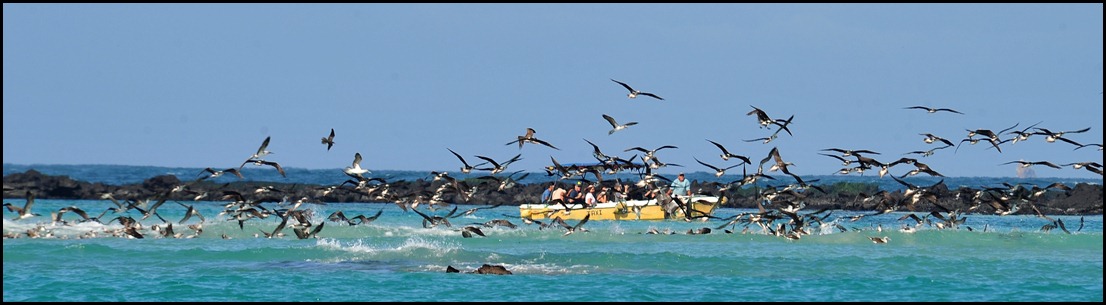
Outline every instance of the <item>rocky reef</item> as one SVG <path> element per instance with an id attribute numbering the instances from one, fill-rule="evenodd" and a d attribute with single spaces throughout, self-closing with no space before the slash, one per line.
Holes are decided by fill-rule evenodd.
<path id="1" fill-rule="evenodd" d="M 342 187 L 268 182 L 246 182 L 214 183 L 206 181 L 183 181 L 172 175 L 155 176 L 140 183 L 116 185 L 78 181 L 66 176 L 46 175 L 34 170 L 3 176 L 4 198 L 24 198 L 27 191 L 34 192 L 37 199 L 79 199 L 102 200 L 104 194 L 110 194 L 119 200 L 156 198 L 167 193 L 169 200 L 185 201 L 192 200 L 223 201 L 225 191 L 237 192 L 254 200 L 269 201 L 294 201 L 305 197 L 312 201 L 331 202 L 391 202 L 383 199 L 380 194 L 362 190 L 354 190 L 350 184 Z M 874 184 L 854 183 L 819 185 L 823 192 L 809 188 L 800 193 L 800 197 L 789 197 L 789 201 L 802 202 L 807 210 L 815 210 L 823 208 L 847 210 L 885 210 L 889 204 L 897 211 L 910 211 L 927 212 L 939 210 L 935 203 L 952 210 L 970 211 L 976 213 L 994 213 L 998 210 L 989 204 L 981 204 L 977 201 L 979 189 L 965 188 L 950 190 L 943 184 L 933 185 L 928 191 L 931 200 L 920 200 L 914 203 L 899 190 L 882 193 Z M 1042 213 L 1052 215 L 1103 215 L 1103 185 L 1080 183 L 1067 190 L 1049 189 L 1027 199 L 1007 199 L 1015 208 L 1019 202 L 1032 202 Z M 494 186 L 483 187 L 467 200 L 453 192 L 442 198 L 448 202 L 490 205 L 500 204 L 513 205 L 538 202 L 540 194 L 550 182 L 517 185 L 503 190 L 496 190 Z M 420 179 L 412 181 L 395 181 L 386 183 L 391 196 L 431 192 L 445 182 Z M 716 191 L 711 195 L 725 195 L 728 199 L 724 207 L 757 208 L 759 200 L 753 187 L 732 188 L 724 192 Z M 723 186 L 714 182 L 702 183 L 692 181 L 692 190 L 718 190 Z M 1031 208 L 1013 210 L 1009 214 L 1035 214 Z M 632 198 L 641 198 L 643 190 L 635 189 L 628 194 Z M 1014 193 L 1009 190 L 992 190 L 992 193 Z M 474 181 L 463 181 L 472 185 L 488 182 Z M 177 191 L 170 190 L 187 185 Z"/>

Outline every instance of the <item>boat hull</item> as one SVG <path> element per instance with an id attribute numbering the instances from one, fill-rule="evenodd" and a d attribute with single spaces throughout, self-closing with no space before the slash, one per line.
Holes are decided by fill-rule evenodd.
<path id="1" fill-rule="evenodd" d="M 566 220 L 581 219 L 590 214 L 590 220 L 650 220 L 685 219 L 683 209 L 672 209 L 671 213 L 667 212 L 664 206 L 655 200 L 629 200 L 631 201 L 602 203 L 590 208 L 586 208 L 579 204 L 573 205 L 568 205 L 568 210 L 560 204 L 549 205 L 545 204 L 523 204 L 519 206 L 521 217 L 535 219 L 553 219 L 559 217 Z M 718 205 L 724 203 L 724 197 L 720 204 L 718 197 L 708 196 L 693 196 L 691 200 L 691 218 L 710 216 Z"/>

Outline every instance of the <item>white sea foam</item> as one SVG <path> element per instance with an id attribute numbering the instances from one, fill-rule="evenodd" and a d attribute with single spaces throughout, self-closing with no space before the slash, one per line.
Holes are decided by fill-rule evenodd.
<path id="1" fill-rule="evenodd" d="M 435 256 L 443 256 L 461 249 L 460 245 L 456 243 L 442 240 L 429 240 L 419 236 L 413 236 L 403 240 L 399 245 L 390 245 L 386 243 L 372 244 L 366 244 L 361 238 L 344 244 L 335 239 L 331 239 L 321 238 L 316 241 L 316 246 L 333 250 L 346 251 L 354 253 L 368 253 L 372 254 L 387 253 L 396 253 L 409 254 L 423 250 L 427 250 Z"/>

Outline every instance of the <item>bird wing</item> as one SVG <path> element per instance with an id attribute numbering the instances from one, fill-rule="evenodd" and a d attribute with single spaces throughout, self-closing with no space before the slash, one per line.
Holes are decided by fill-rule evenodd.
<path id="1" fill-rule="evenodd" d="M 703 165 L 715 170 L 715 171 L 719 171 L 719 168 L 716 167 L 701 161 L 696 158 L 693 157 L 697 162 Z"/>
<path id="2" fill-rule="evenodd" d="M 414 211 L 419 215 L 424 218 L 424 220 L 428 221 L 433 222 L 433 218 L 432 218 L 425 214 L 421 212 L 416 209 L 411 209 Z"/>
<path id="3" fill-rule="evenodd" d="M 32 207 L 34 203 L 35 195 L 34 193 L 28 190 L 27 192 L 26 190 L 26 203 L 20 213 L 21 216 L 31 214 L 31 207 Z"/>
<path id="4" fill-rule="evenodd" d="M 781 165 L 785 163 L 779 153 L 777 147 L 775 147 L 770 151 L 770 155 L 772 156 L 776 163 L 781 164 Z"/>
<path id="5" fill-rule="evenodd" d="M 617 128 L 618 126 L 618 125 L 615 119 L 612 117 L 606 114 L 602 114 L 602 117 L 612 125 L 610 126 Z"/>
<path id="6" fill-rule="evenodd" d="M 948 140 L 943 138 L 935 137 L 938 140 L 947 145 L 946 147 L 954 146 L 951 141 Z"/>
<path id="7" fill-rule="evenodd" d="M 559 149 L 545 141 L 536 138 L 532 138 L 531 140 L 538 143 L 555 149 L 559 150 Z"/>
<path id="8" fill-rule="evenodd" d="M 655 98 L 659 100 L 663 100 L 665 99 L 654 94 L 646 92 L 641 92 L 638 94 L 649 96 Z"/>
<path id="9" fill-rule="evenodd" d="M 572 226 L 572 230 L 574 231 L 579 228 L 583 225 L 588 221 L 590 217 L 590 213 L 586 215 L 585 216 L 585 217 L 578 223 L 574 226 Z"/>
<path id="10" fill-rule="evenodd" d="M 258 150 L 257 153 L 258 154 L 262 153 L 267 147 L 269 144 L 271 137 L 271 136 L 267 137 L 266 138 L 261 145 Z"/>
<path id="11" fill-rule="evenodd" d="M 504 166 L 520 160 L 521 154 L 517 154 L 517 155 L 513 157 L 507 161 L 503 163 Z"/>
<path id="12" fill-rule="evenodd" d="M 1069 139 L 1062 137 L 1057 137 L 1057 139 L 1065 142 L 1073 144 L 1077 146 L 1083 146 L 1083 144 L 1078 143 Z"/>
<path id="13" fill-rule="evenodd" d="M 308 235 L 308 237 L 314 237 L 321 231 L 325 224 L 325 222 L 323 222 L 316 226 Z"/>
<path id="14" fill-rule="evenodd" d="M 754 106 L 750 106 L 755 109 L 751 111 L 746 114 L 749 115 L 757 114 L 758 118 L 762 116 L 767 117 L 766 113 L 758 108 Z"/>
<path id="15" fill-rule="evenodd" d="M 730 154 L 724 146 L 716 142 L 712 141 L 708 139 L 707 141 L 710 142 L 716 146 L 726 155 L 730 155 Z"/>
<path id="16" fill-rule="evenodd" d="M 1069 131 L 1065 133 L 1082 133 L 1090 130 L 1091 127 L 1088 127 L 1086 128 L 1074 131 Z"/>
<path id="17" fill-rule="evenodd" d="M 1060 166 L 1054 164 L 1048 161 L 1040 161 L 1038 162 L 1034 162 L 1034 164 L 1036 164 L 1048 166 L 1053 168 L 1060 169 Z"/>
<path id="18" fill-rule="evenodd" d="M 476 157 L 487 161 L 493 165 L 493 167 L 497 168 L 501 165 L 492 159 L 484 156 L 477 155 Z"/>
<path id="19" fill-rule="evenodd" d="M 631 92 L 634 92 L 635 90 L 627 84 L 613 79 L 610 79 L 613 81 L 621 85 Z"/>
<path id="20" fill-rule="evenodd" d="M 464 160 L 462 156 L 448 148 L 446 149 L 448 150 L 458 158 L 465 166 L 465 167 L 469 167 L 469 164 Z M 510 144 L 509 142 L 508 144 Z"/>
<path id="21" fill-rule="evenodd" d="M 275 167 L 282 176 L 282 177 L 286 177 L 286 174 L 284 169 L 278 163 L 270 161 L 263 161 L 262 163 L 266 165 L 269 165 Z"/>

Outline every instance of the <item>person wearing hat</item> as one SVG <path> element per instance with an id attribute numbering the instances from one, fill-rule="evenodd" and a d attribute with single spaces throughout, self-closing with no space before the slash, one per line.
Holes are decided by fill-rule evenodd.
<path id="1" fill-rule="evenodd" d="M 579 203 L 584 200 L 584 194 L 581 188 L 581 183 L 577 182 L 572 190 L 570 190 L 568 194 L 565 202 L 569 204 L 574 204 Z"/>
<path id="2" fill-rule="evenodd" d="M 614 201 L 618 202 L 622 202 L 626 200 L 627 198 L 627 193 L 628 185 L 625 189 L 622 184 L 616 184 L 611 195 Z"/>
<path id="3" fill-rule="evenodd" d="M 677 179 L 672 181 L 668 194 L 670 196 L 674 194 L 678 196 L 685 196 L 689 198 L 691 196 L 690 187 L 690 182 L 685 179 L 685 174 L 681 172 L 678 174 Z"/>

